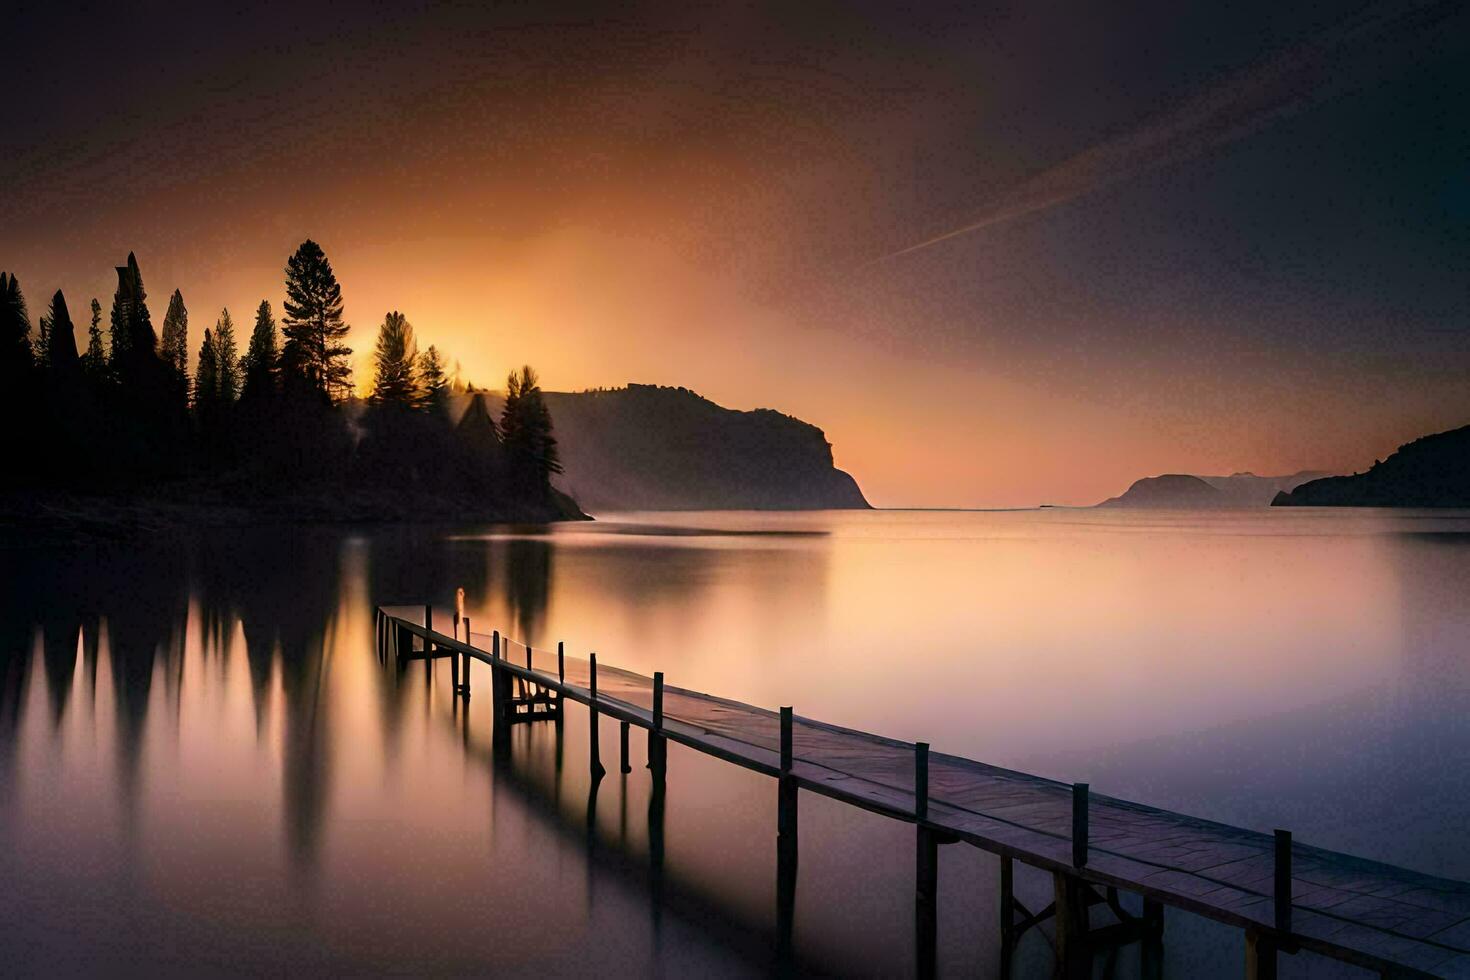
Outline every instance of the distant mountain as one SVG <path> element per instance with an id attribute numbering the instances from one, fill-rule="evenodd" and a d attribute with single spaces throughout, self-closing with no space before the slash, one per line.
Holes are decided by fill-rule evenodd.
<path id="1" fill-rule="evenodd" d="M 1451 508 L 1470 507 L 1470 425 L 1423 437 L 1401 447 L 1385 460 L 1377 462 L 1365 473 L 1315 480 L 1278 495 L 1272 503 L 1277 506 L 1339 506 Z"/>
<path id="2" fill-rule="evenodd" d="M 1259 476 L 1246 472 L 1223 476 L 1199 476 L 1180 474 L 1170 474 L 1139 479 L 1124 494 L 1102 502 L 1098 507 L 1142 507 L 1187 509 L 1210 508 L 1234 508 L 1268 506 L 1280 491 L 1289 491 L 1303 483 L 1324 476 L 1321 472 L 1305 471 L 1285 476 Z"/>
<path id="3" fill-rule="evenodd" d="M 687 389 L 630 383 L 626 388 L 570 393 L 545 393 L 566 472 L 554 482 L 590 512 L 625 510 L 778 509 L 861 509 L 869 506 L 853 477 L 834 467 L 831 445 L 818 427 L 773 410 L 738 411 L 724 408 Z M 492 395 L 490 409 L 498 414 L 500 401 Z"/>

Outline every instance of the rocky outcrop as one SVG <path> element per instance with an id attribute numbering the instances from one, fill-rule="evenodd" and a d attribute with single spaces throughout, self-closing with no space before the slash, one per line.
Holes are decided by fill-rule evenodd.
<path id="1" fill-rule="evenodd" d="M 818 427 L 773 410 L 738 411 L 724 408 L 687 389 L 635 384 L 623 388 L 572 393 L 546 392 L 565 472 L 555 482 L 589 512 L 625 510 L 768 509 L 868 508 L 868 504 L 852 476 L 834 467 L 831 445 Z M 498 413 L 498 402 L 488 406 Z"/>
<path id="2" fill-rule="evenodd" d="M 1311 481 L 1277 496 L 1272 503 L 1277 506 L 1347 506 L 1370 507 L 1470 508 L 1470 425 L 1453 430 L 1426 436 L 1402 446 L 1386 459 L 1377 462 L 1366 472 Z"/>

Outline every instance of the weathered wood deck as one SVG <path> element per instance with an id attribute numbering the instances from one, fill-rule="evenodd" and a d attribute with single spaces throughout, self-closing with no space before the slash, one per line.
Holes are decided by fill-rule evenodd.
<path id="1" fill-rule="evenodd" d="M 525 646 L 493 634 L 454 630 L 470 642 L 424 628 L 425 608 L 382 607 L 379 641 L 398 656 L 454 656 L 457 690 L 467 696 L 473 687 L 472 662 L 489 665 L 498 719 L 508 722 L 558 716 L 564 699 L 650 733 L 649 756 L 658 781 L 665 739 L 781 780 L 779 825 L 780 893 L 794 888 L 797 790 L 812 792 L 917 825 L 917 904 L 921 974 L 932 968 L 933 913 L 938 844 L 963 842 L 1002 856 L 1003 929 L 1007 951 L 1026 927 L 1054 917 L 1063 973 L 1090 976 L 1091 950 L 1120 941 L 1157 941 L 1163 905 L 1183 909 L 1245 930 L 1247 975 L 1273 977 L 1277 953 L 1304 949 L 1392 976 L 1470 977 L 1470 885 L 1292 842 L 1289 835 L 1260 833 L 1101 795 L 1040 777 L 928 751 L 928 745 L 903 742 L 662 684 L 662 676 L 649 677 Z M 1016 903 L 1009 888 L 1013 860 L 1053 873 L 1058 900 L 1036 916 Z M 1156 915 L 1132 917 L 1116 901 L 1117 890 L 1138 894 Z M 1090 923 L 1089 906 L 1108 905 L 1120 921 L 1101 928 Z M 603 772 L 594 724 L 591 764 L 595 775 Z M 441 610 L 432 621 L 448 624 L 454 616 Z M 621 750 L 626 767 L 626 726 Z"/>

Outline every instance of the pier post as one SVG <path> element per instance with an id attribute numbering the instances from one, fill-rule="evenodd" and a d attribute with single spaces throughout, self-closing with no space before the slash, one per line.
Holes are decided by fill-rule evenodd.
<path id="1" fill-rule="evenodd" d="M 464 660 L 462 695 L 467 701 L 471 695 L 471 664 L 474 658 L 466 654 Z M 464 641 L 466 645 L 472 647 L 470 618 L 466 616 L 463 620 L 465 637 Z"/>
<path id="2" fill-rule="evenodd" d="M 1277 980 L 1277 951 L 1274 941 L 1261 929 L 1247 929 L 1245 936 L 1245 980 Z"/>
<path id="3" fill-rule="evenodd" d="M 605 774 L 605 769 L 600 760 L 599 729 L 599 713 L 596 707 L 597 697 L 597 665 L 595 651 L 589 654 L 590 670 L 589 690 L 590 694 L 589 715 L 589 733 L 590 773 L 594 782 Z"/>
<path id="4" fill-rule="evenodd" d="M 498 629 L 492 632 L 492 713 L 494 726 L 497 731 L 503 730 L 506 724 L 506 686 L 504 673 L 501 667 L 501 639 Z"/>
<path id="5" fill-rule="evenodd" d="M 648 767 L 652 772 L 656 784 L 661 784 L 666 776 L 666 741 L 662 734 L 663 726 L 664 676 L 661 672 L 654 672 L 653 679 L 652 726 L 648 739 Z"/>
<path id="6" fill-rule="evenodd" d="M 620 773 L 627 774 L 632 771 L 629 759 L 629 743 L 630 725 L 628 721 L 621 721 L 620 726 Z"/>
<path id="7" fill-rule="evenodd" d="M 780 775 L 778 779 L 777 896 L 777 912 L 778 934 L 777 946 L 778 962 L 785 963 L 791 958 L 798 851 L 798 786 L 792 773 L 793 761 L 793 708 L 784 705 L 780 710 Z"/>
<path id="8" fill-rule="evenodd" d="M 1075 783 L 1073 787 L 1072 804 L 1072 861 L 1073 867 L 1080 869 L 1087 865 L 1089 842 L 1089 783 Z"/>
<path id="9" fill-rule="evenodd" d="M 1142 939 L 1140 955 L 1141 965 L 1141 977 L 1145 980 L 1161 980 L 1163 952 L 1162 945 L 1164 921 L 1164 905 L 1157 900 L 1145 898 L 1143 904 L 1143 917 L 1145 922 L 1146 932 Z"/>
<path id="10" fill-rule="evenodd" d="M 929 744 L 924 742 L 915 743 L 915 762 L 914 789 L 916 833 L 916 880 L 915 931 L 917 974 L 921 977 L 934 977 L 937 965 L 937 904 L 938 840 L 932 829 L 925 826 L 928 810 Z"/>
<path id="11" fill-rule="evenodd" d="M 1276 980 L 1278 954 L 1284 942 L 1289 942 L 1292 926 L 1292 836 L 1289 831 L 1278 829 L 1274 833 L 1273 879 L 1273 935 L 1261 929 L 1248 929 L 1246 933 L 1246 957 L 1245 972 L 1248 980 Z"/>
<path id="12" fill-rule="evenodd" d="M 564 641 L 558 641 L 557 648 L 557 668 L 559 685 L 565 685 L 565 668 Z M 554 723 L 559 734 L 561 729 L 565 704 L 564 693 L 561 689 L 557 691 L 557 708 L 554 718 Z"/>
<path id="13" fill-rule="evenodd" d="M 1292 932 L 1292 836 L 1290 831 L 1278 829 L 1274 833 L 1274 923 L 1276 931 L 1284 938 Z"/>
<path id="14" fill-rule="evenodd" d="M 1060 976 L 1066 980 L 1080 980 L 1091 976 L 1092 959 L 1087 940 L 1089 925 L 1087 890 L 1081 879 L 1061 871 L 1053 873 L 1055 896 L 1055 944 Z"/>
<path id="15" fill-rule="evenodd" d="M 1014 932 L 1014 863 L 1011 857 L 1003 855 L 1000 858 L 1000 902 L 1001 924 L 1001 978 L 1009 978 L 1015 937 Z"/>

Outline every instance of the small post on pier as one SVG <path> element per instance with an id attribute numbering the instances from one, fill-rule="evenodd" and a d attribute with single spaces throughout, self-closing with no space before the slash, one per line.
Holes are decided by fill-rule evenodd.
<path id="1" fill-rule="evenodd" d="M 929 776 L 929 743 L 919 742 L 915 744 L 915 763 L 914 786 L 916 835 L 916 869 L 915 942 L 917 962 L 917 974 L 921 977 L 934 977 L 937 966 L 937 896 L 938 840 L 932 829 L 925 825 L 928 816 Z"/>
<path id="2" fill-rule="evenodd" d="M 778 961 L 784 964 L 789 961 L 792 949 L 798 846 L 798 786 L 793 774 L 793 708 L 784 705 L 780 710 L 780 775 L 778 779 L 777 900 L 777 914 L 778 930 L 777 945 Z"/>
<path id="3" fill-rule="evenodd" d="M 467 701 L 471 695 L 471 665 L 473 658 L 466 653 L 464 660 L 462 695 Z M 470 620 L 466 615 L 463 620 L 465 637 L 464 641 L 466 645 L 472 647 Z"/>
<path id="4" fill-rule="evenodd" d="M 558 640 L 557 651 L 558 675 L 558 683 L 565 684 L 565 669 L 564 642 Z"/>
<path id="5" fill-rule="evenodd" d="M 600 761 L 599 730 L 599 713 L 596 706 L 597 698 L 597 671 L 596 656 L 595 652 L 589 654 L 589 690 L 590 694 L 589 713 L 590 773 L 594 782 L 605 774 L 605 770 Z"/>
<path id="6" fill-rule="evenodd" d="M 492 696 L 493 706 L 492 713 L 494 726 L 498 731 L 506 725 L 506 681 L 501 665 L 501 639 L 498 629 L 492 632 Z"/>
<path id="7" fill-rule="evenodd" d="M 1273 930 L 1254 928 L 1246 930 L 1246 977 L 1250 980 L 1276 980 L 1278 955 L 1284 944 L 1289 944 L 1292 925 L 1292 836 L 1289 831 L 1278 829 L 1274 832 L 1273 891 Z"/>
<path id="8" fill-rule="evenodd" d="M 425 603 L 425 633 L 432 632 L 432 604 Z M 425 643 L 425 651 L 428 652 L 428 641 L 426 636 Z"/>
<path id="9" fill-rule="evenodd" d="M 1290 831 L 1278 829 L 1274 833 L 1274 923 L 1276 931 L 1284 938 L 1292 932 L 1292 835 Z"/>
<path id="10" fill-rule="evenodd" d="M 648 767 L 653 773 L 656 788 L 661 787 L 666 775 L 666 741 L 662 733 L 663 727 L 664 677 L 663 672 L 654 672 L 653 679 L 652 724 L 648 740 Z"/>
<path id="11" fill-rule="evenodd" d="M 1074 783 L 1072 799 L 1072 866 L 1079 869 L 1087 866 L 1089 843 L 1089 783 Z"/>
<path id="12" fill-rule="evenodd" d="M 629 760 L 629 744 L 630 724 L 627 720 L 620 722 L 620 773 L 627 774 L 632 771 Z"/>

